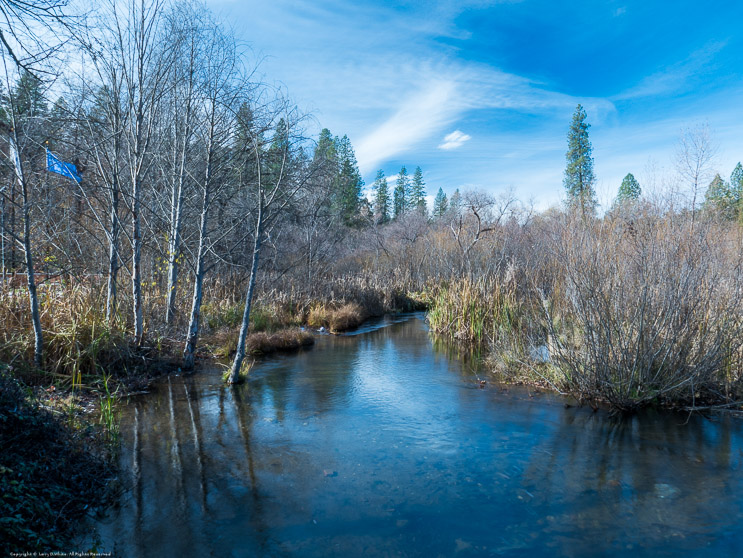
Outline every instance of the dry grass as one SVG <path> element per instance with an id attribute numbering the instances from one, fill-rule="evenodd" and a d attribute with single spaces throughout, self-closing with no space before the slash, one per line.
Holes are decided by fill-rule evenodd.
<path id="1" fill-rule="evenodd" d="M 351 302 L 336 306 L 335 304 L 320 303 L 316 304 L 310 309 L 307 320 L 307 325 L 314 328 L 325 327 L 329 329 L 332 333 L 337 333 L 347 331 L 358 327 L 369 315 L 361 305 L 357 303 Z"/>
<path id="2" fill-rule="evenodd" d="M 18 370 L 26 370 L 28 378 L 32 380 L 37 376 L 55 379 L 63 384 L 77 386 L 96 381 L 108 370 L 121 372 L 134 357 L 134 352 L 126 336 L 125 329 L 120 319 L 108 325 L 102 310 L 103 304 L 100 290 L 83 285 L 67 286 L 61 284 L 40 287 L 40 314 L 44 339 L 44 371 L 32 369 L 32 326 L 28 310 L 28 302 L 23 290 L 8 291 L 0 295 L 0 321 L 4 326 L 0 339 L 0 359 L 12 365 Z"/>
<path id="3" fill-rule="evenodd" d="M 540 224 L 539 237 L 527 238 L 532 251 L 539 250 L 537 258 L 516 246 L 514 256 L 528 257 L 532 260 L 513 259 L 495 273 L 474 279 L 453 280 L 432 291 L 429 321 L 434 331 L 467 343 L 488 344 L 492 363 L 501 378 L 550 386 L 585 400 L 608 402 L 615 410 L 632 411 L 643 406 L 659 404 L 695 407 L 703 403 L 727 403 L 743 394 L 743 243 L 741 230 L 735 224 L 699 220 L 693 228 L 686 217 L 636 207 L 631 217 L 617 213 L 587 222 L 564 213 Z M 548 349 L 549 360 L 542 358 Z"/>
<path id="4" fill-rule="evenodd" d="M 311 333 L 302 330 L 298 328 L 287 328 L 270 334 L 265 332 L 249 333 L 246 342 L 246 353 L 253 356 L 267 355 L 277 352 L 292 352 L 311 345 L 315 342 Z M 206 340 L 207 345 L 211 346 L 213 354 L 219 358 L 226 359 L 234 356 L 237 346 L 239 331 L 234 329 L 223 329 Z"/>

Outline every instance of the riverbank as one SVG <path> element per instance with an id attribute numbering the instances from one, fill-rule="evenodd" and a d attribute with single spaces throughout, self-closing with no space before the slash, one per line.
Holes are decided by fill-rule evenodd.
<path id="1" fill-rule="evenodd" d="M 585 292 L 563 286 L 556 287 L 548 294 L 529 285 L 528 277 L 515 275 L 505 280 L 496 278 L 462 279 L 439 285 L 432 292 L 428 320 L 433 332 L 460 344 L 476 346 L 487 355 L 488 366 L 497 381 L 538 386 L 569 396 L 594 408 L 600 405 L 619 413 L 632 413 L 646 407 L 691 411 L 742 410 L 743 390 L 743 356 L 739 333 L 741 327 L 740 316 L 730 308 L 717 303 L 718 293 L 694 289 L 677 294 L 678 306 L 665 298 L 673 285 L 656 284 L 644 287 L 644 308 L 620 303 L 619 297 L 635 297 L 637 293 L 612 292 L 609 287 L 587 287 Z M 647 308 L 658 308 L 657 314 Z"/>
<path id="2" fill-rule="evenodd" d="M 90 420 L 90 409 L 83 408 L 71 398 L 47 393 L 47 397 L 40 398 L 9 375 L 7 368 L 0 367 L 0 494 L 1 549 L 7 553 L 34 551 L 70 551 L 84 517 L 109 504 L 115 492 L 115 450 L 117 446 L 110 438 L 115 432 Z"/>
<path id="3" fill-rule="evenodd" d="M 102 291 L 94 285 L 57 286 L 42 289 L 42 319 L 45 335 L 45 363 L 41 370 L 33 365 L 31 329 L 22 290 L 1 292 L 0 319 L 6 326 L 0 335 L 0 365 L 3 374 L 0 407 L 3 446 L 1 467 L 3 495 L 2 548 L 11 552 L 69 550 L 74 543 L 78 520 L 99 506 L 106 506 L 108 492 L 115 489 L 118 425 L 117 402 L 133 394 L 147 392 L 152 381 L 162 375 L 180 372 L 183 343 L 177 336 L 183 329 L 184 308 L 179 311 L 180 318 L 170 324 L 154 323 L 140 346 L 134 345 L 123 318 L 107 322 L 102 312 Z M 295 352 L 314 343 L 314 332 L 339 333 L 353 329 L 372 316 L 419 307 L 420 303 L 399 294 L 388 296 L 380 290 L 355 291 L 355 300 L 348 294 L 316 298 L 275 291 L 260 293 L 254 304 L 246 351 L 253 360 L 278 352 Z M 236 347 L 242 307 L 236 292 L 229 296 L 213 293 L 212 302 L 204 305 L 197 365 L 228 364 Z"/>

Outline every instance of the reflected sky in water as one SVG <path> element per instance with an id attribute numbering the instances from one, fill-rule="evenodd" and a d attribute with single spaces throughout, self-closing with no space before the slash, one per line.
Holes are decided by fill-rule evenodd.
<path id="1" fill-rule="evenodd" d="M 565 408 L 563 399 L 518 388 L 478 387 L 481 371 L 433 345 L 421 314 L 371 323 L 356 335 L 320 337 L 312 350 L 257 363 L 247 384 L 234 389 L 221 384 L 221 370 L 164 379 L 149 395 L 132 400 L 122 413 L 122 457 L 126 490 L 117 506 L 96 527 L 106 549 L 114 549 L 122 556 L 458 556 L 743 555 L 743 480 L 740 474 L 743 427 L 735 420 L 650 413 L 622 420 L 589 409 Z"/>

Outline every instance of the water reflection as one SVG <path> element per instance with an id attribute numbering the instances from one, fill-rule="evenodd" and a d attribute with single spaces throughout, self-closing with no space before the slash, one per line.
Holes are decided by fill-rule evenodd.
<path id="1" fill-rule="evenodd" d="M 532 397 L 524 390 L 477 389 L 477 371 L 443 350 L 434 351 L 424 322 L 418 316 L 375 326 L 356 336 L 322 337 L 313 349 L 295 356 L 277 358 L 256 365 L 248 384 L 233 390 L 222 385 L 219 371 L 164 381 L 152 394 L 133 402 L 124 413 L 122 462 L 127 469 L 128 489 L 120 504 L 98 527 L 106 548 L 115 548 L 123 556 L 181 555 L 186 556 L 325 556 L 612 555 L 624 553 L 653 556 L 691 552 L 695 555 L 738 555 L 742 550 L 741 424 L 727 420 L 713 421 L 665 414 L 649 414 L 622 421 L 587 409 L 565 409 L 561 399 L 545 394 Z"/>

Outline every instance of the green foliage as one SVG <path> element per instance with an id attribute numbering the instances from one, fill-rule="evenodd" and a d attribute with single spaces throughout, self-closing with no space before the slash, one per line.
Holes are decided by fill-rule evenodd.
<path id="1" fill-rule="evenodd" d="M 337 155 L 335 142 L 331 133 L 328 128 L 323 128 L 320 133 L 314 155 L 315 162 L 324 161 L 329 161 L 335 166 L 337 166 Z"/>
<path id="2" fill-rule="evenodd" d="M 433 216 L 437 218 L 443 216 L 446 212 L 448 208 L 448 202 L 447 197 L 444 192 L 442 188 L 439 188 L 438 192 L 434 201 L 433 212 Z"/>
<path id="3" fill-rule="evenodd" d="M 743 166 L 739 161 L 731 174 L 730 181 L 730 189 L 733 198 L 738 219 L 743 218 Z"/>
<path id="4" fill-rule="evenodd" d="M 623 180 L 618 191 L 617 200 L 616 200 L 618 204 L 623 204 L 629 202 L 635 201 L 639 199 L 642 191 L 640 185 L 632 173 L 628 173 Z"/>
<path id="5" fill-rule="evenodd" d="M 730 181 L 731 188 L 738 193 L 740 198 L 740 192 L 743 191 L 743 166 L 739 161 L 731 174 Z"/>
<path id="6" fill-rule="evenodd" d="M 390 198 L 389 187 L 385 176 L 383 170 L 380 169 L 377 174 L 373 187 L 374 197 L 373 213 L 374 217 L 378 223 L 383 223 L 389 220 L 390 210 Z"/>
<path id="7" fill-rule="evenodd" d="M 449 205 L 448 210 L 457 216 L 460 213 L 462 204 L 461 195 L 458 188 L 456 189 L 451 198 L 448 204 Z"/>
<path id="8" fill-rule="evenodd" d="M 597 204 L 594 187 L 595 179 L 593 167 L 594 163 L 592 156 L 592 146 L 589 139 L 588 132 L 590 125 L 586 121 L 587 116 L 583 107 L 579 104 L 574 112 L 573 119 L 568 134 L 568 150 L 566 154 L 566 169 L 563 183 L 568 197 L 568 204 L 573 207 L 579 207 L 584 215 L 593 212 Z"/>
<path id="9" fill-rule="evenodd" d="M 415 170 L 412 180 L 409 185 L 410 189 L 409 193 L 406 197 L 407 207 L 410 211 L 416 210 L 425 213 L 426 209 L 426 197 L 425 184 L 420 166 L 417 166 Z"/>
<path id="10" fill-rule="evenodd" d="M 737 210 L 739 201 L 736 197 L 735 193 L 730 184 L 724 181 L 719 174 L 716 174 L 709 186 L 706 192 L 704 206 L 708 209 L 712 209 L 718 212 L 726 219 L 734 219 L 737 214 Z"/>
<path id="11" fill-rule="evenodd" d="M 405 166 L 402 166 L 398 176 L 393 196 L 393 215 L 395 219 L 406 213 L 408 205 L 407 197 L 410 187 L 410 180 L 407 174 L 407 170 Z"/>
<path id="12" fill-rule="evenodd" d="M 10 95 L 15 111 L 16 117 L 28 117 L 41 116 L 47 112 L 47 107 L 41 80 L 25 70 L 21 75 Z"/>

